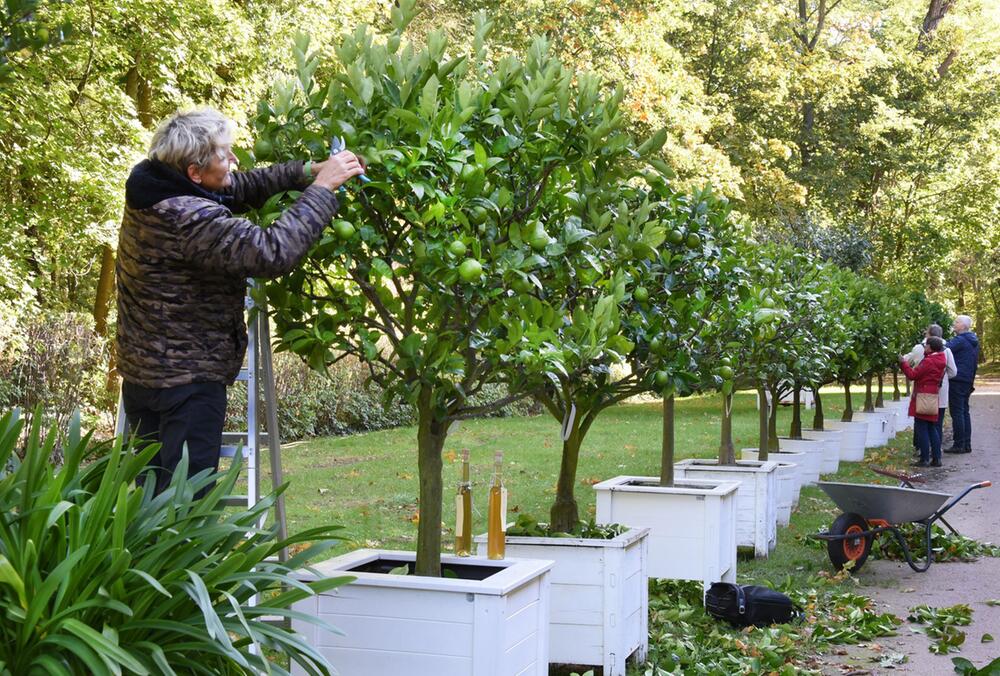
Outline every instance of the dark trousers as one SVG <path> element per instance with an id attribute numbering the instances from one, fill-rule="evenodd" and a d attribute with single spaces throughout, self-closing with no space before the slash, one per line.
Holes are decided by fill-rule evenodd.
<path id="1" fill-rule="evenodd" d="M 936 460 L 940 461 L 941 457 L 941 438 L 938 431 L 937 423 L 917 418 L 916 417 L 914 428 L 915 441 L 920 452 L 920 457 L 921 461 L 928 461 L 932 458 Z"/>
<path id="2" fill-rule="evenodd" d="M 956 382 L 952 379 L 949 383 L 949 407 L 953 425 L 954 439 L 953 447 L 960 449 L 971 449 L 972 428 L 969 407 L 969 399 L 973 388 L 970 382 Z"/>
<path id="3" fill-rule="evenodd" d="M 158 442 L 162 446 L 149 462 L 155 471 L 156 482 L 155 493 L 159 493 L 166 489 L 186 447 L 188 455 L 188 477 L 208 468 L 218 469 L 226 407 L 226 387 L 220 383 L 197 383 L 161 389 L 152 389 L 125 382 L 122 389 L 124 406 L 129 425 L 129 434 L 140 439 L 137 443 Z M 196 497 L 202 497 L 212 487 L 206 486 L 196 493 Z"/>
<path id="4" fill-rule="evenodd" d="M 943 435 L 943 423 L 945 416 L 946 411 L 946 407 L 940 407 L 939 412 L 938 421 L 936 425 L 938 438 L 943 445 L 944 436 Z"/>

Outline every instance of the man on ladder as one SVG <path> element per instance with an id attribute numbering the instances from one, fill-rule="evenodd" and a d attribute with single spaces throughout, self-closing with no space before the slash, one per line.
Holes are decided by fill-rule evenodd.
<path id="1" fill-rule="evenodd" d="M 239 375 L 247 346 L 244 298 L 247 277 L 275 277 L 290 271 L 316 242 L 339 208 L 334 192 L 347 180 L 363 173 L 362 163 L 348 150 L 317 163 L 294 161 L 245 172 L 231 172 L 236 159 L 231 150 L 233 123 L 214 110 L 202 109 L 174 115 L 155 131 L 148 157 L 134 168 L 126 184 L 126 201 L 116 263 L 118 306 L 116 349 L 124 407 L 132 435 L 163 444 L 153 460 L 157 494 L 166 488 L 187 444 L 190 476 L 207 468 L 218 469 L 226 405 L 226 387 Z M 261 206 L 272 195 L 286 190 L 303 190 L 297 202 L 265 230 L 236 214 Z"/>

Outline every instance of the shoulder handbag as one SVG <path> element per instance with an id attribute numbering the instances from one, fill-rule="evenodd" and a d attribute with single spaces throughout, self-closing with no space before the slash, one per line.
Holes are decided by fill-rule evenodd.
<path id="1" fill-rule="evenodd" d="M 795 605 L 788 596 L 767 587 L 751 585 L 740 586 L 732 583 L 717 582 L 712 584 L 705 597 L 706 611 L 714 617 L 728 621 L 736 626 L 760 626 L 778 623 L 785 623 L 801 618 L 801 608 Z"/>
<path id="2" fill-rule="evenodd" d="M 936 391 L 935 393 L 919 393 L 916 395 L 915 408 L 915 414 L 920 415 L 937 415 L 939 412 L 939 396 Z"/>

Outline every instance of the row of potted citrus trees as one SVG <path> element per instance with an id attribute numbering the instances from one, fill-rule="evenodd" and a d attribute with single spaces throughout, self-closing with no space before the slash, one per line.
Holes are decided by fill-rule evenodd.
<path id="1" fill-rule="evenodd" d="M 602 665 L 606 674 L 623 674 L 628 656 L 644 657 L 646 642 L 646 577 L 734 581 L 737 546 L 746 545 L 763 557 L 775 545 L 777 520 L 786 522 L 791 484 L 832 468 L 789 446 L 828 434 L 831 463 L 843 458 L 843 432 L 835 437 L 820 413 L 808 434 L 796 416 L 790 439 L 778 439 L 766 406 L 761 416 L 761 445 L 751 460 L 737 460 L 731 433 L 733 391 L 751 387 L 777 401 L 788 390 L 817 392 L 825 383 L 881 374 L 891 363 L 888 348 L 913 339 L 917 318 L 886 328 L 875 351 L 859 313 L 880 302 L 884 288 L 779 246 L 756 246 L 722 200 L 707 190 L 684 195 L 671 186 L 669 168 L 656 156 L 667 138 L 663 131 L 638 144 L 627 131 L 619 91 L 560 62 L 539 38 L 524 55 L 494 59 L 485 46 L 490 24 L 480 15 L 469 54 L 451 54 L 444 34 L 432 33 L 421 46 L 407 41 L 404 33 L 415 7 L 405 0 L 392 12 L 392 32 L 378 37 L 361 26 L 337 47 L 338 64 L 322 62 L 303 36 L 296 40 L 297 77 L 259 105 L 255 126 L 271 162 L 324 153 L 330 136 L 341 136 L 367 159 L 370 182 L 344 193 L 338 220 L 297 271 L 264 287 L 283 349 L 291 350 L 320 370 L 347 354 L 362 360 L 389 397 L 405 399 L 416 409 L 420 517 L 416 552 L 359 551 L 318 565 L 312 576 L 356 575 L 356 582 L 301 601 L 297 610 L 344 628 L 345 637 L 302 624 L 306 638 L 344 673 L 547 673 L 549 662 Z M 546 532 L 507 539 L 507 560 L 442 556 L 443 446 L 456 421 L 483 415 L 522 397 L 535 397 L 562 429 L 562 456 L 556 495 Z M 577 528 L 576 471 L 586 435 L 601 412 L 628 398 L 653 391 L 664 399 L 661 477 L 618 477 L 597 485 L 597 520 L 630 527 L 610 538 L 544 537 Z M 724 397 L 719 459 L 674 463 L 673 402 L 676 397 L 718 390 Z M 482 392 L 500 383 L 507 395 L 484 402 Z M 265 221 L 289 203 L 279 200 L 264 208 Z"/>

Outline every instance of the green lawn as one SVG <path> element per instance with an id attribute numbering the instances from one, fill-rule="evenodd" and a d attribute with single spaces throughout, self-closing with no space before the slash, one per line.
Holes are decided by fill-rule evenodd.
<path id="1" fill-rule="evenodd" d="M 361 547 L 414 548 L 418 522 L 415 428 L 403 428 L 352 436 L 317 439 L 285 445 L 283 455 L 286 478 L 291 483 L 287 496 L 288 529 L 296 531 L 325 523 L 343 524 L 348 537 L 331 555 Z M 510 510 L 546 519 L 552 501 L 560 459 L 559 423 L 547 416 L 464 421 L 452 431 L 445 449 L 445 475 L 444 542 L 450 547 L 454 512 L 450 496 L 459 475 L 459 450 L 468 448 L 471 452 L 476 532 L 485 532 L 486 485 L 490 476 L 493 451 L 503 449 Z M 662 419 L 659 402 L 624 404 L 605 412 L 592 429 L 584 445 L 579 466 L 577 496 L 584 518 L 594 514 L 595 497 L 590 485 L 619 474 L 658 475 Z M 833 506 L 817 488 L 805 489 L 790 528 L 780 531 L 778 548 L 766 562 L 742 561 L 740 574 L 769 577 L 794 572 L 807 573 L 825 565 L 825 555 L 817 546 L 801 543 L 802 535 L 830 522 L 834 515 Z M 714 395 L 677 401 L 677 457 L 713 457 L 718 449 L 721 399 Z M 756 446 L 757 418 L 753 393 L 738 393 L 734 408 L 734 440 L 737 448 Z M 837 476 L 851 480 L 875 480 L 874 474 L 856 466 L 845 466 Z M 842 393 L 834 390 L 823 398 L 826 414 L 839 418 Z M 786 434 L 791 417 L 790 407 L 779 409 L 779 434 Z M 899 463 L 909 459 L 906 451 L 894 454 Z M 812 410 L 804 412 L 804 423 L 811 426 Z M 901 448 L 906 445 L 900 436 L 891 446 Z M 863 393 L 855 397 L 855 409 L 863 402 Z"/>

